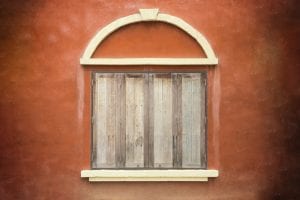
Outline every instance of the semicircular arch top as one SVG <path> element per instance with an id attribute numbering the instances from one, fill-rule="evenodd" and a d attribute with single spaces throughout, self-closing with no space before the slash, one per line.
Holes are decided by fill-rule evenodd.
<path id="1" fill-rule="evenodd" d="M 83 55 L 80 60 L 80 64 L 85 65 L 214 65 L 218 64 L 218 60 L 215 55 L 215 54 L 206 38 L 198 31 L 186 22 L 179 18 L 171 15 L 160 13 L 158 9 L 140 9 L 138 13 L 121 18 L 117 19 L 100 30 L 92 39 L 89 43 L 85 50 Z M 167 23 L 175 26 L 181 29 L 195 39 L 197 43 L 201 46 L 206 56 L 205 58 L 100 58 L 92 58 L 92 56 L 98 47 L 106 37 L 107 37 L 113 32 L 124 26 L 134 23 L 140 22 L 144 22 L 147 21 L 154 21 Z"/>

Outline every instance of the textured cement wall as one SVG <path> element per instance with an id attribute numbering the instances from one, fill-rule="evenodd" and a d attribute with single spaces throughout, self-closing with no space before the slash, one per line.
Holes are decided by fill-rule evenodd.
<path id="1" fill-rule="evenodd" d="M 10 200 L 15 199 L 33 200 L 54 199 L 71 200 L 164 199 L 180 200 L 205 199 L 217 200 L 284 199 L 299 199 L 300 169 L 300 67 L 299 62 L 300 46 L 300 5 L 297 0 L 260 0 L 220 1 L 150 0 L 128 1 L 122 0 L 110 1 L 98 0 L 76 1 L 2 0 L 0 4 L 0 161 L 0 199 Z M 94 67 L 83 68 L 79 63 L 79 59 L 89 41 L 99 29 L 113 20 L 136 12 L 140 8 L 152 8 L 157 7 L 163 12 L 180 17 L 192 25 L 207 37 L 220 61 L 218 67 L 185 67 L 189 71 L 204 69 L 209 72 L 208 95 L 208 154 L 209 168 L 218 168 L 221 176 L 206 183 L 182 183 L 178 182 L 164 183 L 147 182 L 143 183 L 92 183 L 80 178 L 80 169 L 89 169 L 90 147 L 90 76 L 91 70 L 150 70 L 163 71 L 169 68 L 160 66 Z M 167 24 L 139 24 L 126 27 L 111 35 L 97 51 L 95 55 L 134 56 L 201 56 L 202 52 L 191 38 L 178 29 Z"/>

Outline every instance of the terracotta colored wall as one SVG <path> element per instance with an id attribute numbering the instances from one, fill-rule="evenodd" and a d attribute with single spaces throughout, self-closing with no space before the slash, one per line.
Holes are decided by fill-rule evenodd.
<path id="1" fill-rule="evenodd" d="M 179 199 L 299 199 L 300 169 L 300 67 L 299 63 L 300 5 L 297 0 L 229 1 L 199 1 L 167 0 L 127 1 L 123 0 L 111 1 L 98 0 L 70 1 L 7 0 L 0 2 L 0 135 L 0 198 L 5 200 L 16 199 L 70 199 L 75 200 L 106 199 Z M 209 144 L 209 167 L 220 169 L 220 177 L 205 183 L 156 183 L 152 182 L 140 183 L 92 183 L 80 178 L 80 169 L 89 169 L 90 139 L 90 71 L 95 69 L 110 70 L 164 70 L 168 68 L 150 66 L 85 68 L 79 65 L 79 59 L 88 42 L 100 28 L 117 18 L 137 12 L 138 8 L 151 8 L 158 7 L 163 12 L 180 17 L 191 24 L 208 38 L 221 63 L 216 67 L 204 67 L 209 73 L 209 124 L 208 128 Z M 147 51 L 142 52 L 150 56 L 159 53 L 166 55 L 202 55 L 193 40 L 174 27 L 160 24 L 150 26 L 138 25 L 124 28 L 111 36 L 96 53 L 104 55 L 112 53 L 117 56 L 127 53 L 136 53 L 142 57 L 141 49 L 131 44 L 141 44 L 148 33 L 155 33 L 143 44 Z M 185 67 L 190 70 L 203 69 L 198 67 Z M 161 46 L 155 46 L 154 41 L 160 41 Z"/>

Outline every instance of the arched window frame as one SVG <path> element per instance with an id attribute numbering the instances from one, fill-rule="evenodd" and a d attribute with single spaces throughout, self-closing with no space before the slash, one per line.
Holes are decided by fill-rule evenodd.
<path id="1" fill-rule="evenodd" d="M 140 9 L 138 13 L 117 19 L 100 30 L 92 39 L 85 50 L 83 55 L 80 60 L 80 64 L 84 66 L 93 65 L 199 65 L 214 66 L 218 64 L 218 60 L 215 55 L 215 54 L 206 38 L 199 32 L 185 21 L 177 17 L 171 15 L 160 13 L 158 9 Z M 104 57 L 96 58 L 92 57 L 97 48 L 103 41 L 106 38 L 112 33 L 122 27 L 131 24 L 141 22 L 148 22 L 146 21 L 163 22 L 173 25 L 181 29 L 196 40 L 196 41 L 203 50 L 206 57 L 204 58 L 102 58 Z M 219 177 L 219 171 L 214 169 L 194 169 L 189 170 L 81 170 L 81 178 L 89 178 L 89 181 L 95 182 L 96 181 L 207 181 L 209 177 Z"/>
<path id="2" fill-rule="evenodd" d="M 83 54 L 82 58 L 80 60 L 80 64 L 85 65 L 214 65 L 218 64 L 218 60 L 215 55 L 215 54 L 206 38 L 198 31 L 186 22 L 179 18 L 171 15 L 160 13 L 158 9 L 140 9 L 139 13 L 127 16 L 116 20 L 106 26 L 99 31 L 93 38 L 89 43 Z M 145 22 L 147 21 L 164 22 L 175 26 L 183 30 L 189 35 L 196 40 L 199 45 L 203 50 L 207 58 L 100 58 L 92 58 L 93 55 L 97 48 L 102 42 L 102 41 L 112 33 L 122 27 L 131 24 L 139 22 Z"/>

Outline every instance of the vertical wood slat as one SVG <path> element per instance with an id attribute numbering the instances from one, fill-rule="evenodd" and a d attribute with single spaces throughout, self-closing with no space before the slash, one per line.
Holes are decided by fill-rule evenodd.
<path id="1" fill-rule="evenodd" d="M 172 139 L 173 141 L 172 132 L 172 83 L 170 74 L 155 74 L 154 81 L 154 141 L 154 167 L 165 168 L 169 168 L 173 166 L 173 144 Z"/>
<path id="2" fill-rule="evenodd" d="M 108 143 L 107 160 L 107 165 L 110 167 L 115 167 L 115 145 L 116 125 L 116 83 L 115 74 L 111 74 L 107 79 L 107 93 L 110 95 L 107 95 L 106 109 L 107 115 L 106 123 L 106 127 L 108 138 Z"/>
<path id="3" fill-rule="evenodd" d="M 98 74 L 94 73 L 92 77 L 92 93 L 93 91 L 92 98 L 92 108 L 93 106 L 92 113 L 92 151 L 91 164 L 92 168 L 97 168 L 97 145 L 98 141 L 97 134 L 97 127 L 95 121 L 96 116 L 97 114 L 96 103 L 98 100 L 98 84 L 96 84 L 96 79 Z"/>
<path id="4" fill-rule="evenodd" d="M 121 101 L 120 99 L 121 108 L 120 112 L 121 118 L 121 130 L 120 135 L 121 133 L 121 146 L 120 148 L 121 152 L 120 159 L 120 163 L 122 167 L 125 167 L 126 159 L 126 122 L 126 87 L 125 74 L 122 74 L 121 87 Z"/>
<path id="5" fill-rule="evenodd" d="M 117 112 L 116 119 L 116 130 L 117 128 L 115 140 L 116 146 L 116 155 L 115 153 L 116 161 L 116 167 L 118 168 L 122 168 L 125 166 L 126 150 L 125 143 L 126 143 L 125 139 L 126 131 L 124 128 L 126 122 L 125 107 L 125 75 L 122 73 L 118 73 L 115 78 L 116 78 L 117 85 L 116 96 L 116 108 Z"/>
<path id="6" fill-rule="evenodd" d="M 201 131 L 201 127 L 203 126 L 202 121 L 205 120 L 201 114 L 203 112 L 205 100 L 201 94 L 202 87 L 200 73 L 196 74 L 184 74 L 182 80 L 182 132 L 183 136 L 182 141 L 182 168 L 191 168 L 200 167 L 201 163 L 200 156 L 200 151 L 201 145 L 200 140 L 203 134 Z"/>
<path id="7" fill-rule="evenodd" d="M 108 167 L 104 165 L 106 164 L 107 145 L 108 141 L 107 140 L 106 119 L 107 120 L 106 110 L 107 94 L 107 81 L 106 77 L 98 76 L 96 78 L 96 85 L 97 93 L 95 105 L 96 110 L 95 121 L 94 120 L 95 126 L 95 130 L 96 132 L 95 137 L 97 141 L 97 160 L 96 167 Z"/>
<path id="8" fill-rule="evenodd" d="M 111 168 L 115 167 L 115 145 L 116 123 L 116 94 L 115 96 L 116 88 L 115 79 L 113 74 L 106 74 L 104 75 L 96 75 L 95 80 L 95 90 L 97 91 L 94 98 L 95 113 L 94 114 L 94 133 L 93 135 L 96 140 L 96 144 L 97 148 L 96 153 L 96 160 L 93 164 L 93 167 L 100 168 Z"/>
<path id="9" fill-rule="evenodd" d="M 154 166 L 154 86 L 153 88 L 154 82 L 154 74 L 150 73 L 148 75 L 148 109 L 149 107 L 148 114 L 148 121 L 149 119 L 148 126 L 148 153 L 149 151 L 148 158 L 148 162 L 149 168 L 153 168 Z"/>
<path id="10" fill-rule="evenodd" d="M 132 75 L 127 73 L 126 78 L 126 167 L 144 167 L 144 80 L 144 74 L 136 74 Z"/>
<path id="11" fill-rule="evenodd" d="M 121 84 L 120 77 L 121 79 L 120 74 L 115 74 L 116 88 L 116 112 L 118 113 L 116 116 L 116 127 L 115 144 L 115 151 L 116 167 L 120 167 L 120 155 L 121 149 L 120 151 L 121 140 L 121 136 L 120 132 L 121 126 L 121 117 L 119 113 L 120 113 L 120 91 L 121 87 L 120 82 Z"/>
<path id="12" fill-rule="evenodd" d="M 200 122 L 201 124 L 200 143 L 200 167 L 202 168 L 206 168 L 207 166 L 207 145 L 206 147 L 207 137 L 206 133 L 207 129 L 207 107 L 206 103 L 207 99 L 207 75 L 206 73 L 202 73 L 200 74 L 201 80 L 200 82 L 201 84 L 200 99 L 202 100 L 201 105 L 201 118 Z"/>
<path id="13" fill-rule="evenodd" d="M 148 76 L 149 75 L 145 74 L 145 79 L 143 87 L 144 87 L 144 167 L 147 168 L 149 167 L 149 105 L 148 100 L 149 96 L 148 91 L 149 91 Z"/>
<path id="14" fill-rule="evenodd" d="M 181 168 L 182 166 L 182 122 L 181 117 L 182 119 L 181 102 L 181 95 L 182 91 L 181 84 L 181 74 L 173 73 L 172 76 L 173 96 L 173 111 L 172 115 L 173 117 L 172 121 L 173 137 L 173 167 L 176 168 Z"/>
<path id="15" fill-rule="evenodd" d="M 180 168 L 182 167 L 182 105 L 182 97 L 181 99 L 182 93 L 182 75 L 180 74 L 178 74 L 177 79 L 177 110 L 178 114 L 177 123 L 177 130 L 178 128 L 177 135 L 177 154 L 178 158 L 177 163 Z"/>
<path id="16" fill-rule="evenodd" d="M 173 73 L 172 76 L 172 112 L 172 127 L 173 145 L 173 167 L 178 168 L 178 157 L 177 148 L 178 150 L 177 141 L 178 130 L 177 125 L 178 113 L 177 108 L 178 106 L 177 99 L 177 74 Z"/>

